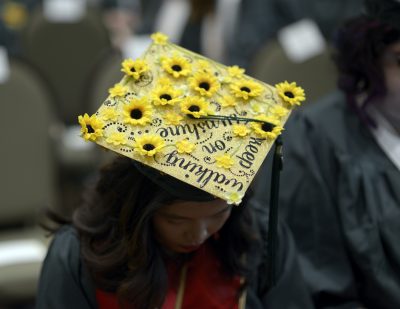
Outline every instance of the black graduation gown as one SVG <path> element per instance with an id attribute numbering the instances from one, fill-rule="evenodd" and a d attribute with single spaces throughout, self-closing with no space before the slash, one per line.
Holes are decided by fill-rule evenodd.
<path id="1" fill-rule="evenodd" d="M 37 309 L 67 309 L 76 308 L 82 309 L 97 308 L 95 289 L 88 273 L 80 257 L 79 241 L 76 230 L 69 226 L 64 226 L 57 233 L 50 247 L 42 269 L 37 298 Z M 279 230 L 278 267 L 279 278 L 276 286 L 264 294 L 258 296 L 257 290 L 266 286 L 266 279 L 263 262 L 253 266 L 257 284 L 252 284 L 247 290 L 246 308 L 253 309 L 269 308 L 286 309 L 302 309 L 313 308 L 310 295 L 306 287 L 299 268 L 293 241 L 290 236 L 287 229 L 281 226 Z M 251 257 L 261 253 L 261 251 L 249 256 L 249 261 L 251 266 Z"/>
<path id="2" fill-rule="evenodd" d="M 312 292 L 317 308 L 357 308 L 361 307 L 387 309 L 400 308 L 400 172 L 384 153 L 375 141 L 369 130 L 347 106 L 343 94 L 335 93 L 324 100 L 293 115 L 287 126 L 283 137 L 284 145 L 284 167 L 281 179 L 281 214 L 285 216 L 293 235 L 300 254 L 300 260 L 303 273 Z M 269 199 L 264 190 L 265 183 L 259 182 L 256 192 L 259 200 Z"/>

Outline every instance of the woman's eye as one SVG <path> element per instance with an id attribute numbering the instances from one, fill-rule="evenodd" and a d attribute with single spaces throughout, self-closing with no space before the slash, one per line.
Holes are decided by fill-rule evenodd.
<path id="1" fill-rule="evenodd" d="M 224 212 L 221 213 L 214 216 L 213 215 L 213 219 L 219 220 L 217 219 L 221 219 L 227 214 Z"/>
<path id="2" fill-rule="evenodd" d="M 177 225 L 182 223 L 183 221 L 184 220 L 176 219 L 167 219 L 167 222 L 171 224 Z"/>

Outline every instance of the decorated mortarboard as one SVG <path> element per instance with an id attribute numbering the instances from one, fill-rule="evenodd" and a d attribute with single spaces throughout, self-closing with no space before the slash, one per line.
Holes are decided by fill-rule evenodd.
<path id="1" fill-rule="evenodd" d="M 125 75 L 120 82 L 109 89 L 109 95 L 94 115 L 79 116 L 82 137 L 113 151 L 133 159 L 225 200 L 232 204 L 239 204 L 256 173 L 260 167 L 276 138 L 280 135 L 293 107 L 300 104 L 305 98 L 304 91 L 294 83 L 283 82 L 274 87 L 245 75 L 244 70 L 236 66 L 227 67 L 169 42 L 166 36 L 160 33 L 152 34 L 153 42 L 141 58 L 136 60 L 128 59 L 122 62 L 122 71 Z"/>

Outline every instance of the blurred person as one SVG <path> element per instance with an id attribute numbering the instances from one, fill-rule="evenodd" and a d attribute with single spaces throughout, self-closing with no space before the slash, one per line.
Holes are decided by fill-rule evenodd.
<path id="1" fill-rule="evenodd" d="M 56 220 L 61 224 L 50 247 L 42 269 L 37 300 L 37 309 L 88 308 L 222 308 L 313 308 L 310 297 L 301 275 L 291 237 L 283 225 L 268 227 L 247 203 L 251 193 L 247 189 L 262 160 L 281 131 L 286 118 L 279 118 L 277 114 L 286 115 L 295 104 L 304 101 L 304 92 L 299 86 L 280 91 L 280 99 L 269 99 L 269 119 L 265 109 L 254 110 L 249 118 L 232 117 L 232 112 L 245 117 L 246 102 L 264 102 L 271 87 L 242 76 L 243 72 L 236 67 L 225 68 L 205 58 L 186 51 L 170 43 L 165 35 L 156 32 L 152 37 L 155 43 L 141 59 L 123 61 L 122 70 L 125 74 L 121 82 L 109 89 L 109 95 L 95 114 L 79 116 L 82 137 L 87 141 L 92 141 L 113 152 L 124 155 L 102 169 L 94 187 L 86 193 L 84 202 L 73 214 L 70 220 Z M 210 104 L 228 92 L 237 96 L 242 104 L 238 104 L 226 94 L 220 104 Z M 240 124 L 252 122 L 252 128 Z"/>
<path id="2" fill-rule="evenodd" d="M 4 46 L 7 50 L 9 54 L 15 55 L 20 53 L 21 49 L 19 40 L 19 36 L 20 32 L 26 25 L 28 21 L 30 12 L 42 1 L 39 0 L 5 0 L 0 2 L 0 46 Z"/>
<path id="3" fill-rule="evenodd" d="M 317 308 L 400 308 L 400 190 L 400 24 L 400 3 L 393 0 L 369 0 L 367 4 L 368 14 L 351 19 L 340 28 L 335 41 L 337 50 L 335 58 L 339 73 L 339 92 L 332 94 L 322 101 L 294 115 L 287 125 L 284 140 L 285 165 L 282 176 L 281 207 L 288 224 L 293 232 L 298 249 L 303 273 L 310 288 Z M 267 198 L 264 191 L 259 187 L 260 198 Z"/>
<path id="4" fill-rule="evenodd" d="M 162 32 L 168 35 L 171 41 L 197 53 L 201 53 L 217 61 L 226 62 L 229 54 L 228 42 L 234 38 L 233 28 L 238 12 L 240 0 L 147 0 L 141 2 L 141 21 L 136 34 L 149 34 L 158 31 Z"/>
<path id="5" fill-rule="evenodd" d="M 140 16 L 140 0 L 103 0 L 98 4 L 103 11 L 103 15 L 104 23 L 106 27 L 110 33 L 111 40 L 114 47 L 121 50 L 125 42 L 133 35 L 136 28 L 139 22 Z"/>
<path id="6" fill-rule="evenodd" d="M 295 0 L 242 0 L 241 2 L 234 33 L 234 38 L 228 47 L 230 52 L 228 60 L 229 64 L 236 64 L 248 69 L 251 64 L 253 58 L 264 44 L 276 36 L 279 30 L 286 26 L 305 18 L 313 20 L 319 28 L 325 38 L 329 41 L 332 37 L 333 32 L 342 21 L 361 12 L 362 4 L 362 0 L 339 0 L 335 1 L 325 0 L 305 0 L 301 1 Z"/>
<path id="7" fill-rule="evenodd" d="M 279 232 L 280 243 L 279 247 L 278 282 L 275 287 L 267 287 L 265 251 L 266 241 L 261 235 L 262 226 L 258 225 L 245 199 L 239 207 L 228 205 L 225 201 L 166 175 L 162 175 L 126 157 L 120 157 L 102 169 L 96 185 L 86 196 L 84 205 L 74 212 L 71 224 L 62 227 L 57 233 L 45 260 L 41 276 L 37 304 L 37 309 L 54 308 L 195 308 L 244 308 L 239 304 L 246 299 L 246 308 L 313 308 L 297 267 L 294 248 L 287 231 L 281 228 Z M 183 286 L 182 275 L 186 273 L 186 282 Z M 180 302 L 182 307 L 175 307 Z"/>

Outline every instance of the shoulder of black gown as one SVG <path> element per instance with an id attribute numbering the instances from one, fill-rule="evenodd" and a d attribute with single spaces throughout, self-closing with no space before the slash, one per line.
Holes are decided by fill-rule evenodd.
<path id="1" fill-rule="evenodd" d="M 87 309 L 97 308 L 97 304 L 95 298 L 95 290 L 92 284 L 86 269 L 81 261 L 80 252 L 80 244 L 76 230 L 70 226 L 63 226 L 55 235 L 49 249 L 43 265 L 40 277 L 36 305 L 36 309 L 68 309 L 72 308 Z"/>
<path id="2" fill-rule="evenodd" d="M 294 113 L 286 127 L 286 131 L 283 137 L 285 161 L 281 179 L 280 206 L 281 215 L 286 221 L 293 233 L 299 252 L 301 269 L 312 294 L 315 305 L 319 308 L 349 308 L 362 307 L 359 300 L 358 286 L 352 266 L 351 258 L 345 243 L 337 206 L 338 192 L 338 184 L 341 176 L 342 160 L 349 152 L 349 148 L 353 148 L 353 143 L 357 143 L 363 140 L 355 141 L 350 137 L 349 130 L 364 132 L 360 123 L 355 114 L 346 105 L 344 96 L 339 92 L 335 92 L 316 104 Z"/>
<path id="3" fill-rule="evenodd" d="M 297 252 L 289 230 L 281 221 L 278 225 L 278 248 L 276 253 L 277 259 L 277 281 L 274 287 L 267 287 L 267 260 L 265 255 L 258 267 L 257 272 L 258 287 L 252 290 L 250 288 L 248 294 L 248 299 L 246 308 L 267 308 L 278 309 L 282 308 L 293 309 L 303 309 L 314 308 L 311 297 L 311 293 L 308 289 L 299 267 Z M 254 293 L 258 294 L 255 297 Z"/>

